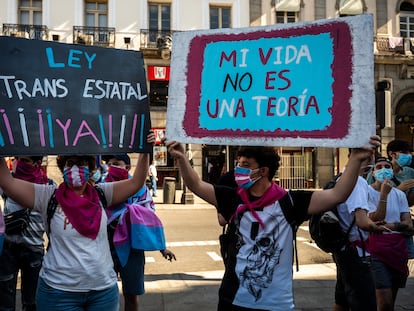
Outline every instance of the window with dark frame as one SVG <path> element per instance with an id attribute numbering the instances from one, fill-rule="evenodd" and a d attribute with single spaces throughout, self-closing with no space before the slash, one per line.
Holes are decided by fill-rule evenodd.
<path id="1" fill-rule="evenodd" d="M 108 27 L 108 4 L 107 0 L 101 1 L 96 1 L 86 0 L 85 3 L 85 26 L 92 27 Z"/>
<path id="2" fill-rule="evenodd" d="M 171 5 L 167 3 L 148 3 L 148 10 L 149 30 L 150 34 L 149 35 L 150 42 L 156 42 L 158 38 L 164 36 L 163 32 L 171 32 Z"/>
<path id="3" fill-rule="evenodd" d="M 296 12 L 280 11 L 276 11 L 276 23 L 280 24 L 293 23 L 297 22 L 298 18 L 297 19 L 297 14 Z"/>
<path id="4" fill-rule="evenodd" d="M 414 37 L 414 5 L 408 2 L 403 2 L 400 6 L 400 35 L 401 37 L 410 38 Z"/>
<path id="5" fill-rule="evenodd" d="M 231 28 L 231 9 L 232 8 L 228 7 L 210 6 L 210 29 Z"/>
<path id="6" fill-rule="evenodd" d="M 19 18 L 18 22 L 19 24 L 30 25 L 42 25 L 42 0 L 19 0 L 18 5 L 18 18 Z"/>

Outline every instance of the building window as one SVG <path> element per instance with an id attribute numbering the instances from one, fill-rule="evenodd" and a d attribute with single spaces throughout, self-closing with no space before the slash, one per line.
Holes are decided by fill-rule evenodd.
<path id="1" fill-rule="evenodd" d="M 231 8 L 229 7 L 223 7 L 211 6 L 210 9 L 210 29 L 229 28 L 231 28 Z"/>
<path id="2" fill-rule="evenodd" d="M 152 31 L 156 30 L 157 31 L 161 30 L 162 31 L 170 31 L 171 25 L 171 8 L 170 4 L 149 4 L 149 29 Z"/>
<path id="3" fill-rule="evenodd" d="M 19 0 L 18 14 L 19 20 L 19 24 L 32 25 L 42 25 L 42 0 Z"/>
<path id="4" fill-rule="evenodd" d="M 276 23 L 281 23 L 279 24 L 286 23 L 293 23 L 297 21 L 297 13 L 295 12 L 290 12 L 276 11 Z"/>
<path id="5" fill-rule="evenodd" d="M 400 6 L 400 36 L 402 37 L 406 37 L 410 38 L 414 37 L 414 5 L 410 3 L 407 2 L 403 2 Z"/>
<path id="6" fill-rule="evenodd" d="M 171 25 L 171 5 L 165 3 L 161 4 L 155 3 L 151 3 L 148 5 L 149 13 L 149 38 L 150 42 L 157 42 L 158 39 L 164 39 L 164 37 L 170 35 Z"/>
<path id="7" fill-rule="evenodd" d="M 272 0 L 271 4 L 274 8 L 276 17 L 276 23 L 282 24 L 287 23 L 293 23 L 298 21 L 298 18 L 300 10 L 301 1 L 299 0 Z"/>
<path id="8" fill-rule="evenodd" d="M 85 4 L 85 26 L 92 27 L 108 27 L 108 6 L 107 1 L 86 1 Z"/>

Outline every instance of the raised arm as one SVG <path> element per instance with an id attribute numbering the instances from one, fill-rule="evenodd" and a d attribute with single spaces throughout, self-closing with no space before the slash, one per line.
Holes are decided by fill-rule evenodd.
<path id="1" fill-rule="evenodd" d="M 0 159 L 0 188 L 2 188 L 4 193 L 9 197 L 22 206 L 28 208 L 33 208 L 34 204 L 35 193 L 34 188 L 34 184 L 20 179 L 14 178 L 11 174 L 6 162 L 2 156 Z"/>
<path id="2" fill-rule="evenodd" d="M 380 193 L 380 199 L 378 203 L 377 207 L 375 211 L 369 214 L 369 217 L 374 221 L 382 221 L 386 218 L 387 202 L 388 194 L 389 194 L 393 186 L 390 180 L 386 180 L 381 184 Z"/>
<path id="3" fill-rule="evenodd" d="M 136 193 L 144 186 L 146 179 L 148 175 L 149 161 L 149 154 L 145 153 L 139 153 L 137 162 L 132 178 L 120 181 L 113 182 L 113 190 L 112 205 L 118 204 L 123 202 Z M 147 142 L 153 144 L 155 143 L 155 136 L 153 132 L 150 132 L 147 137 Z"/>
<path id="4" fill-rule="evenodd" d="M 379 145 L 380 141 L 378 136 L 372 136 L 370 142 L 371 146 L 356 149 L 352 149 L 346 168 L 340 179 L 339 179 L 334 188 L 321 191 L 315 191 L 312 196 L 308 212 L 310 214 L 318 213 L 327 210 L 331 209 L 340 203 L 344 202 L 348 198 L 354 187 L 360 171 L 361 163 L 368 158 L 371 157 L 374 151 Z"/>
<path id="5" fill-rule="evenodd" d="M 186 158 L 185 153 L 183 146 L 179 143 L 175 141 L 171 141 L 166 143 L 167 148 L 169 153 L 175 158 L 185 184 L 191 191 L 204 200 L 209 203 L 213 205 L 217 205 L 217 202 L 213 185 L 209 183 L 202 181 L 198 175 L 195 171 L 191 166 L 189 160 Z"/>

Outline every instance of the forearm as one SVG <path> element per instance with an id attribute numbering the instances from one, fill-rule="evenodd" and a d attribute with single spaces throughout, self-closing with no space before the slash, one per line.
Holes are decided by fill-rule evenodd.
<path id="1" fill-rule="evenodd" d="M 34 202 L 34 184 L 20 179 L 14 178 L 11 174 L 9 169 L 4 159 L 1 156 L 0 161 L 0 187 L 6 195 L 22 206 L 28 208 L 33 208 Z"/>
<path id="2" fill-rule="evenodd" d="M 138 186 L 138 191 L 145 183 L 146 179 L 148 175 L 149 161 L 149 154 L 145 153 L 140 153 L 138 156 L 137 162 L 132 178 L 134 181 Z"/>
<path id="3" fill-rule="evenodd" d="M 337 200 L 336 204 L 343 202 L 347 199 L 353 190 L 358 178 L 361 162 L 358 158 L 354 156 L 350 156 L 349 160 L 347 164 L 346 168 L 338 181 L 333 189 L 334 195 Z"/>
<path id="4" fill-rule="evenodd" d="M 196 172 L 191 166 L 187 158 L 183 157 L 177 157 L 176 160 L 177 160 L 177 164 L 180 170 L 183 179 L 185 184 L 191 191 L 195 191 L 197 186 L 200 182 L 200 178 Z"/>
<path id="5" fill-rule="evenodd" d="M 113 187 L 112 206 L 123 202 L 136 193 L 144 186 L 146 178 L 147 178 L 149 161 L 149 154 L 139 154 L 135 170 L 132 177 L 129 179 L 113 182 Z"/>
<path id="6" fill-rule="evenodd" d="M 202 181 L 199 176 L 196 172 L 191 166 L 189 160 L 184 156 L 177 156 L 176 159 L 183 179 L 186 186 L 195 194 L 207 202 L 215 206 L 217 205 L 217 200 L 216 200 L 214 188 L 212 184 Z"/>
<path id="7" fill-rule="evenodd" d="M 384 196 L 380 195 L 380 199 L 377 205 L 375 212 L 371 213 L 370 213 L 369 217 L 374 221 L 380 221 L 384 220 L 386 215 L 387 201 L 387 196 Z"/>

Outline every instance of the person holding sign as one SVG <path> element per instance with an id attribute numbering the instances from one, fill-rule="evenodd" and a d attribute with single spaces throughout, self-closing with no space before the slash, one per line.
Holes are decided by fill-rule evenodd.
<path id="1" fill-rule="evenodd" d="M 287 191 L 276 184 L 272 180 L 279 166 L 280 159 L 273 147 L 241 147 L 238 154 L 238 165 L 235 169 L 235 180 L 238 185 L 236 189 L 225 186 L 215 185 L 202 181 L 185 156 L 185 151 L 182 145 L 175 141 L 165 142 L 171 156 L 175 157 L 184 181 L 188 188 L 197 195 L 217 208 L 218 212 L 230 223 L 235 224 L 237 239 L 232 240 L 234 252 L 229 253 L 219 293 L 218 311 L 260 310 L 277 311 L 294 310 L 294 305 L 292 285 L 293 281 L 292 271 L 293 255 L 293 229 L 282 212 L 279 201 L 289 199 L 293 206 L 291 213 L 298 226 L 312 214 L 331 209 L 346 199 L 352 191 L 358 177 L 361 162 L 373 155 L 375 147 L 379 146 L 379 137 L 372 136 L 370 142 L 373 146 L 352 150 L 346 170 L 334 188 L 322 191 L 291 190 Z"/>
<path id="2" fill-rule="evenodd" d="M 136 241 L 144 238 L 141 231 L 139 235 L 133 234 L 132 225 L 133 221 L 131 216 L 134 212 L 134 208 L 138 205 L 155 213 L 155 206 L 148 187 L 145 184 L 140 190 L 126 201 L 116 206 L 107 206 L 106 211 L 108 218 L 108 230 L 109 242 L 115 270 L 120 276 L 122 284 L 122 291 L 124 299 L 124 311 L 138 311 L 139 303 L 139 296 L 145 294 L 144 283 L 145 257 L 144 249 L 135 249 L 132 245 L 134 240 Z M 130 157 L 126 154 L 119 154 L 115 155 L 106 155 L 102 156 L 108 167 L 108 173 L 104 181 L 107 182 L 112 182 L 130 178 L 129 171 L 131 167 L 130 162 Z M 131 248 L 123 246 L 115 245 L 116 230 L 118 229 L 118 235 L 122 232 L 128 232 L 127 236 L 123 236 L 127 242 L 126 244 L 132 246 Z M 176 260 L 175 254 L 167 249 L 161 247 L 160 251 L 164 258 L 170 261 Z"/>
<path id="3" fill-rule="evenodd" d="M 4 158 L 0 158 L 0 186 L 6 195 L 24 207 L 32 209 L 41 213 L 49 235 L 49 247 L 44 259 L 39 278 L 36 300 L 38 310 L 78 310 L 99 311 L 103 310 L 112 311 L 119 310 L 119 293 L 116 274 L 114 270 L 107 235 L 107 218 L 103 208 L 104 202 L 109 205 L 119 204 L 126 200 L 143 186 L 148 175 L 149 155 L 145 153 L 141 153 L 138 158 L 135 172 L 131 178 L 117 182 L 96 184 L 97 190 L 88 182 L 89 173 L 95 169 L 95 156 L 82 155 L 58 156 L 57 161 L 58 167 L 62 172 L 64 181 L 59 186 L 51 185 L 41 185 L 14 178 L 10 173 Z M 54 198 L 58 207 L 48 220 L 49 203 Z M 155 144 L 155 135 L 151 132 L 147 137 L 147 143 Z"/>

